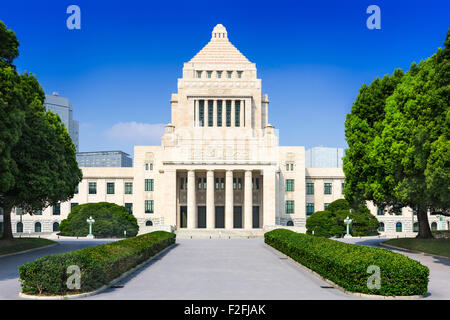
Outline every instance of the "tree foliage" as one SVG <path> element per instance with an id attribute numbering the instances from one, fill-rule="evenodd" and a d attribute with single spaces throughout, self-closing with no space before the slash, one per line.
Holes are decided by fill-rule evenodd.
<path id="1" fill-rule="evenodd" d="M 127 208 L 112 203 L 104 202 L 98 203 L 89 203 L 75 206 L 70 213 L 67 218 L 62 221 L 59 227 L 62 235 L 69 236 L 87 236 L 89 232 L 89 227 L 86 221 L 91 215 L 95 222 L 92 229 L 94 236 L 99 238 L 114 237 L 122 237 L 124 234 L 124 230 L 126 230 L 127 237 L 136 236 L 139 229 L 136 218 L 125 209 Z"/>
<path id="2" fill-rule="evenodd" d="M 391 212 L 403 206 L 408 206 L 416 209 L 419 223 L 419 237 L 427 238 L 432 236 L 428 221 L 427 211 L 449 215 L 450 199 L 450 72 L 450 28 L 443 49 L 439 49 L 433 56 L 417 64 L 413 63 L 409 71 L 404 73 L 397 69 L 393 75 L 374 80 L 369 86 L 363 85 L 349 115 L 346 120 L 346 136 L 349 147 L 344 158 L 344 170 L 346 177 L 345 197 L 352 203 L 360 203 L 365 200 L 372 200 L 376 205 L 391 208 Z"/>
<path id="3" fill-rule="evenodd" d="M 315 212 L 307 219 L 306 223 L 307 233 L 311 235 L 313 230 L 315 236 L 328 237 L 340 237 L 345 233 L 346 227 L 344 220 L 347 216 L 352 219 L 351 230 L 351 234 L 355 236 L 362 236 L 377 235 L 378 221 L 370 212 L 367 207 L 361 206 L 356 210 L 350 208 L 350 204 L 344 199 L 338 199 L 330 204 L 326 210 Z"/>
<path id="4" fill-rule="evenodd" d="M 6 43 L 1 43 L 0 48 L 0 110 L 2 117 L 0 124 L 0 195 L 0 205 L 4 212 L 4 229 L 3 238 L 12 239 L 10 214 L 13 207 L 22 207 L 26 213 L 31 213 L 62 201 L 66 201 L 73 197 L 75 188 L 82 179 L 82 174 L 77 164 L 75 154 L 75 148 L 67 131 L 57 115 L 45 110 L 44 103 L 45 95 L 38 81 L 33 75 L 26 73 L 19 75 L 12 64 L 13 60 L 18 54 L 17 48 L 18 43 L 13 32 L 6 29 L 5 25 L 0 22 L 0 39 L 7 39 Z"/>

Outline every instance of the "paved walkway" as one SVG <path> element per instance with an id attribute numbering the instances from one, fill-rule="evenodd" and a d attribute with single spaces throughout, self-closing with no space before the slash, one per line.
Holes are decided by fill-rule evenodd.
<path id="1" fill-rule="evenodd" d="M 430 274 L 428 288 L 430 295 L 425 298 L 428 299 L 450 299 L 450 259 L 434 257 L 433 255 L 414 253 L 392 249 L 380 246 L 380 242 L 388 240 L 389 238 L 367 237 L 365 238 L 335 239 L 344 242 L 355 244 L 379 247 L 390 250 L 394 252 L 400 253 L 413 259 L 418 261 L 430 269 Z"/>
<path id="2" fill-rule="evenodd" d="M 287 259 L 280 259 L 282 256 L 265 245 L 262 239 L 178 239 L 176 245 L 157 260 L 148 264 L 147 266 L 116 285 L 124 288 L 112 288 L 88 299 L 210 299 L 268 299 L 272 300 L 283 299 L 350 299 L 355 297 L 347 295 L 336 289 L 320 288 L 329 285 Z"/>
<path id="3" fill-rule="evenodd" d="M 109 242 L 114 240 L 101 239 L 103 240 L 58 240 L 59 245 L 48 248 L 44 248 L 30 252 L 4 257 L 0 257 L 0 300 L 11 299 L 19 299 L 18 295 L 21 290 L 21 288 L 18 277 L 18 268 L 19 266 L 32 261 L 42 256 L 66 252 L 97 245 Z"/>

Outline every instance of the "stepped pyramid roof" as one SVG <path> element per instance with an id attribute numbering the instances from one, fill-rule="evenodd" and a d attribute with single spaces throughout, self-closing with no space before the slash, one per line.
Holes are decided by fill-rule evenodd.
<path id="1" fill-rule="evenodd" d="M 252 63 L 229 41 L 226 28 L 222 24 L 218 24 L 213 28 L 211 40 L 188 62 L 193 63 L 202 63 L 206 64 L 215 63 L 226 64 L 230 63 L 243 64 Z"/>

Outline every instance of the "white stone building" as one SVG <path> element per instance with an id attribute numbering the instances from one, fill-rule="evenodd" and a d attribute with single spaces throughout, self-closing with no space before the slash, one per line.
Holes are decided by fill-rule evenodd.
<path id="1" fill-rule="evenodd" d="M 92 202 L 106 201 L 126 206 L 139 222 L 141 234 L 155 229 L 176 230 L 180 234 L 196 233 L 210 235 L 228 233 L 247 235 L 261 235 L 264 231 L 281 226 L 287 226 L 299 232 L 305 232 L 305 223 L 308 215 L 324 209 L 330 202 L 343 197 L 344 174 L 341 168 L 305 168 L 305 148 L 301 146 L 279 146 L 277 132 L 269 122 L 269 96 L 261 92 L 261 79 L 257 78 L 256 66 L 235 48 L 229 40 L 226 29 L 220 24 L 214 28 L 210 42 L 188 62 L 184 64 L 182 78 L 178 80 L 178 92 L 173 94 L 170 100 L 172 122 L 166 126 L 160 146 L 134 146 L 134 167 L 82 167 L 83 178 L 73 199 L 54 208 L 47 208 L 39 215 L 12 215 L 13 232 L 52 232 L 68 214 L 74 205 Z M 377 216 L 384 224 L 385 231 L 404 235 L 412 231 L 413 216 L 406 208 L 403 216 Z M 395 231 L 396 222 L 402 222 L 402 231 Z M 448 218 L 444 228 L 448 229 Z M 371 207 L 375 215 L 377 210 Z"/>

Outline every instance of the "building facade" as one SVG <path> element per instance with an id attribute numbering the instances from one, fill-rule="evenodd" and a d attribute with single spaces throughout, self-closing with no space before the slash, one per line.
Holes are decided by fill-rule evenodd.
<path id="1" fill-rule="evenodd" d="M 121 151 L 95 151 L 93 152 L 78 152 L 76 155 L 76 159 L 79 167 L 132 167 L 133 164 L 129 154 Z"/>
<path id="2" fill-rule="evenodd" d="M 178 81 L 178 91 L 171 96 L 171 123 L 167 124 L 160 146 L 134 146 L 134 167 L 82 167 L 83 179 L 71 201 L 46 209 L 38 215 L 12 215 L 13 230 L 24 232 L 50 232 L 57 229 L 61 220 L 67 216 L 73 206 L 84 203 L 106 201 L 125 206 L 138 220 L 141 233 L 156 229 L 187 231 L 240 231 L 248 234 L 261 232 L 282 226 L 304 233 L 307 217 L 316 211 L 324 210 L 329 203 L 343 197 L 344 175 L 341 166 L 326 168 L 312 168 L 306 166 L 305 148 L 301 146 L 280 146 L 276 129 L 269 122 L 269 96 L 261 91 L 261 79 L 257 78 L 256 66 L 235 48 L 228 39 L 227 30 L 221 25 L 217 25 L 208 44 L 183 67 L 183 76 Z M 403 216 L 378 215 L 386 233 L 392 231 L 403 234 L 413 231 L 414 216 L 406 210 Z M 395 227 L 399 221 L 402 225 L 401 231 Z M 372 206 L 371 211 L 376 215 L 377 209 Z"/>
<path id="3" fill-rule="evenodd" d="M 79 149 L 79 122 L 73 119 L 73 106 L 69 103 L 69 99 L 65 97 L 60 96 L 55 91 L 52 95 L 46 94 L 45 97 L 44 106 L 46 106 L 47 110 L 50 110 L 58 115 L 63 123 L 67 129 L 70 136 L 75 146 L 77 153 Z"/>

